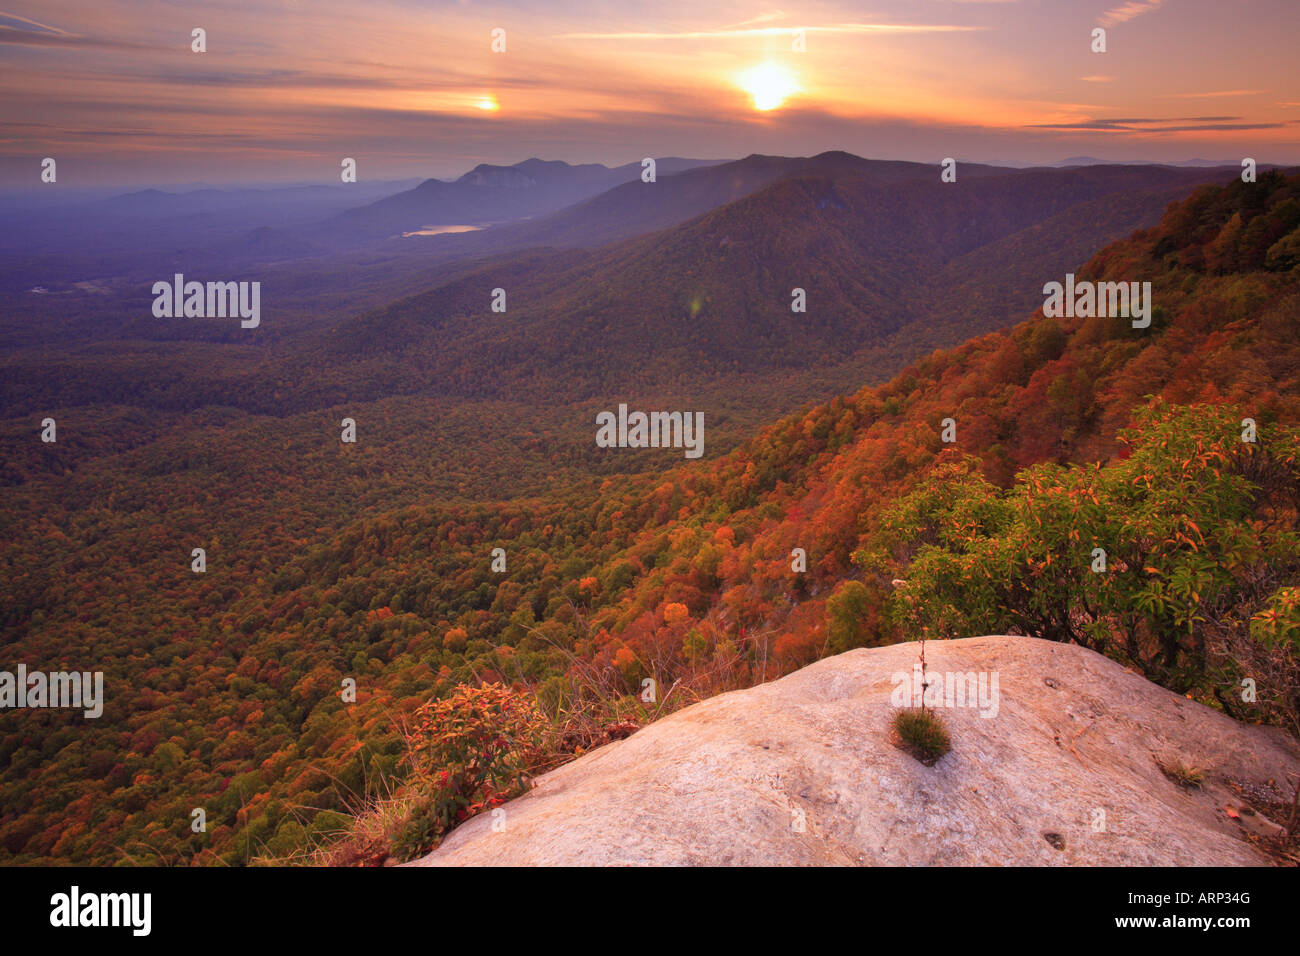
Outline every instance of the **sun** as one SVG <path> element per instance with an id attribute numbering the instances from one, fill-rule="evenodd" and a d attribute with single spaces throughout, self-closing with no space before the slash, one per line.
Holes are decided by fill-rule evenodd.
<path id="1" fill-rule="evenodd" d="M 799 87 L 794 73 L 781 65 L 768 61 L 753 67 L 738 76 L 739 85 L 750 95 L 754 108 L 759 111 L 768 111 L 778 108 L 793 94 L 799 92 Z"/>
<path id="2" fill-rule="evenodd" d="M 486 95 L 481 97 L 476 101 L 475 106 L 482 111 L 491 112 L 498 111 L 500 107 L 498 102 L 494 96 Z"/>

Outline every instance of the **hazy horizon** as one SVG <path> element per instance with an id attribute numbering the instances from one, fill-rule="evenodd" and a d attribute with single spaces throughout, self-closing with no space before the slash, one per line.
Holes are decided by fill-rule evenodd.
<path id="1" fill-rule="evenodd" d="M 229 191 L 242 190 L 269 190 L 353 186 L 333 180 L 312 180 L 300 179 L 255 181 L 214 179 L 206 181 L 125 181 L 67 186 L 59 192 L 66 198 L 100 195 L 105 196 L 154 191 L 173 194 L 205 190 Z M 1079 156 L 1038 163 L 1015 160 L 965 160 L 982 165 L 1020 170 L 1035 168 L 1057 168 L 1074 165 L 1157 165 L 1175 167 L 1231 168 L 1239 166 L 1239 160 L 1209 160 L 1198 157 L 1161 161 L 1138 159 L 1117 160 Z M 532 160 L 547 162 L 563 162 L 571 166 L 594 164 L 612 168 L 638 164 L 641 158 L 600 163 L 592 160 L 572 160 L 546 156 L 526 156 L 515 160 L 485 161 L 441 175 L 430 174 L 386 177 L 365 180 L 367 186 L 407 186 L 435 179 L 452 183 L 480 166 L 511 167 Z M 817 154 L 751 154 L 744 156 L 683 156 L 674 158 L 704 164 L 719 164 L 741 161 L 749 155 L 785 156 L 789 158 L 810 157 Z M 0 184 L 0 195 L 14 197 L 37 193 L 48 195 L 48 184 L 36 183 Z M 866 161 L 897 162 L 938 165 L 939 159 L 900 157 L 865 156 L 854 153 Z M 1292 168 L 1300 164 L 1279 164 L 1255 157 L 1258 168 Z"/>

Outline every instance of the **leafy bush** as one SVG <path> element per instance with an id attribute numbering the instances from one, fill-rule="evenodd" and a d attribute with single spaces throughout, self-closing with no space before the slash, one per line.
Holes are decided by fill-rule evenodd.
<path id="1" fill-rule="evenodd" d="M 409 817 L 394 839 L 393 855 L 403 860 L 429 852 L 449 830 L 475 814 L 494 807 L 526 791 L 531 774 L 544 762 L 548 722 L 536 707 L 534 695 L 513 691 L 499 683 L 475 687 L 461 684 L 448 698 L 431 700 L 416 711 L 416 723 L 406 737 L 413 778 L 408 787 L 423 798 L 414 804 Z"/>
<path id="2" fill-rule="evenodd" d="M 546 761 L 550 722 L 537 710 L 534 696 L 496 683 L 479 686 L 460 684 L 446 698 L 430 700 L 416 711 L 414 724 L 405 735 L 410 776 L 393 792 L 370 803 L 345 825 L 337 836 L 314 853 L 315 861 L 325 865 L 382 865 L 392 860 L 402 862 L 430 852 L 451 829 L 478 813 L 489 810 L 526 791 L 530 777 Z"/>
<path id="3" fill-rule="evenodd" d="M 870 620 L 873 604 L 869 590 L 861 581 L 849 580 L 840 585 L 827 600 L 826 609 L 828 629 L 828 650 L 832 653 L 840 653 L 853 648 L 862 646 L 867 642 L 870 631 Z"/>
<path id="4" fill-rule="evenodd" d="M 1131 454 L 1104 466 L 1042 464 L 1018 473 L 1016 485 L 1005 493 L 982 478 L 973 459 L 936 468 L 932 481 L 899 501 L 887 514 L 874 545 L 855 557 L 884 575 L 906 576 L 909 585 L 894 594 L 887 612 L 902 633 L 946 637 L 993 633 L 1016 633 L 1077 643 L 1139 666 L 1149 678 L 1179 691 L 1215 692 L 1227 710 L 1235 705 L 1223 691 L 1223 674 L 1257 667 L 1267 639 L 1278 642 L 1271 659 L 1291 697 L 1276 706 L 1294 713 L 1299 677 L 1294 636 L 1300 633 L 1292 584 L 1300 573 L 1297 509 L 1300 503 L 1300 436 L 1294 428 L 1263 427 L 1255 443 L 1242 441 L 1241 412 L 1214 406 L 1173 407 L 1157 402 L 1137 413 L 1137 427 L 1120 435 Z"/>

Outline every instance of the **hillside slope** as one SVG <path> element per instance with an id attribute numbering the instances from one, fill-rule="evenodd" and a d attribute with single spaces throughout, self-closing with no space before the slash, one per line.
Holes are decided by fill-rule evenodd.
<path id="1" fill-rule="evenodd" d="M 735 391 L 742 373 L 768 376 L 763 391 L 793 391 L 836 370 L 816 400 L 860 385 L 866 371 L 889 374 L 922 349 L 924 340 L 889 339 L 910 323 L 933 325 L 922 309 L 940 291 L 949 305 L 938 344 L 951 345 L 990 328 L 989 309 L 1000 293 L 988 276 L 1016 275 L 1026 256 L 1014 245 L 982 257 L 975 271 L 944 272 L 943 265 L 1053 219 L 1073 242 L 1035 240 L 1031 283 L 1008 298 L 1018 312 L 1041 295 L 1042 275 L 1073 267 L 1079 245 L 1092 251 L 1130 225 L 1155 219 L 1158 207 L 1139 204 L 1148 216 L 1122 215 L 1117 229 L 1104 210 L 1134 206 L 1135 194 L 1200 175 L 1159 169 L 1114 167 L 1082 171 L 985 171 L 945 186 L 916 164 L 882 164 L 832 153 L 798 164 L 799 172 L 666 230 L 591 249 L 539 250 L 490 258 L 452 280 L 334 327 L 281 372 L 300 394 L 326 388 L 359 396 L 376 390 L 520 398 L 548 404 L 640 390 L 670 389 L 708 414 L 717 410 L 717 393 Z M 981 320 L 964 324 L 951 305 L 964 299 L 980 304 Z M 888 342 L 891 360 L 879 364 L 859 356 Z M 507 313 L 490 312 L 492 289 L 508 293 Z M 728 165 L 669 178 L 722 177 Z M 793 289 L 806 292 L 806 312 L 792 312 Z M 642 197 L 649 188 L 636 183 L 630 192 Z M 562 374 L 539 377 L 538 365 Z"/>
<path id="2" fill-rule="evenodd" d="M 1252 833 L 1276 830 L 1242 793 L 1285 795 L 1272 783 L 1300 770 L 1300 749 L 1277 730 L 1246 726 L 1154 685 L 1090 650 L 1031 638 L 1000 636 L 926 644 L 930 673 L 971 671 L 998 678 L 997 709 L 944 708 L 954 747 L 930 768 L 890 743 L 892 674 L 911 675 L 918 656 L 916 643 L 849 651 L 770 683 L 696 704 L 539 778 L 533 791 L 461 826 L 417 865 L 1028 865 L 1217 866 L 1267 863 L 1250 842 Z M 1159 765 L 1178 761 L 1205 769 L 1203 787 L 1184 789 L 1163 774 Z"/>

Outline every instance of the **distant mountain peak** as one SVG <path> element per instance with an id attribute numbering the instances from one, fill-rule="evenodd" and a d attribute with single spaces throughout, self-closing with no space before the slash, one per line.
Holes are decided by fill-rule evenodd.
<path id="1" fill-rule="evenodd" d="M 594 163 L 576 165 L 560 160 L 545 160 L 534 157 L 508 166 L 484 163 L 478 165 L 455 181 L 466 185 L 512 188 L 521 188 L 534 186 L 544 181 L 553 181 L 569 179 L 582 173 L 607 174 L 611 172 L 607 166 Z"/>
<path id="2" fill-rule="evenodd" d="M 837 160 L 851 160 L 862 161 L 864 158 L 843 150 L 828 150 L 811 157 L 816 160 L 828 160 L 832 159 Z"/>
<path id="3" fill-rule="evenodd" d="M 481 164 L 456 180 L 457 183 L 476 186 L 515 188 L 524 188 L 536 185 L 537 179 L 518 167 L 505 167 L 486 164 Z"/>
<path id="4" fill-rule="evenodd" d="M 602 168 L 600 164 L 584 164 L 576 165 L 560 160 L 545 160 L 535 157 L 531 157 L 508 168 L 531 171 L 539 170 L 555 171 L 582 168 Z"/>

